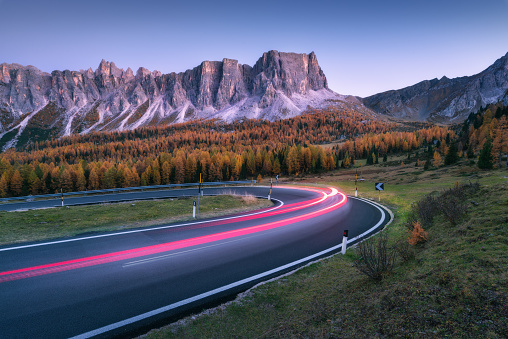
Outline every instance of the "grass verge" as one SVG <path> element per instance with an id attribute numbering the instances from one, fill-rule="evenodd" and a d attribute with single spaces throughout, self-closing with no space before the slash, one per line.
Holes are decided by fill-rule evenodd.
<path id="1" fill-rule="evenodd" d="M 148 333 L 145 338 L 286 338 L 293 337 L 316 338 L 383 338 L 400 337 L 431 338 L 453 337 L 460 338 L 508 338 L 507 288 L 508 246 L 507 236 L 508 214 L 508 171 L 502 170 L 483 172 L 461 164 L 427 172 L 413 166 L 371 166 L 364 168 L 362 175 L 365 180 L 359 184 L 359 196 L 378 200 L 378 195 L 374 188 L 374 182 L 384 182 L 386 191 L 381 194 L 381 202 L 390 207 L 395 215 L 395 220 L 386 231 L 392 243 L 407 240 L 408 235 L 405 223 L 412 203 L 429 193 L 453 187 L 456 182 L 478 181 L 482 188 L 472 196 L 468 196 L 468 213 L 462 221 L 454 225 L 441 216 L 436 217 L 432 226 L 427 229 L 429 241 L 414 247 L 415 257 L 405 262 L 397 261 L 394 272 L 380 281 L 374 281 L 358 272 L 352 265 L 359 256 L 352 249 L 344 256 L 338 255 L 301 269 L 294 274 L 256 287 L 230 303 Z M 339 170 L 330 174 L 301 180 L 305 184 L 313 183 L 338 186 L 349 194 L 354 194 L 354 171 Z"/>
<path id="2" fill-rule="evenodd" d="M 15 212 L 0 211 L 0 245 L 65 237 L 69 237 L 87 233 L 103 232 L 150 226 L 192 219 L 192 199 L 173 199 L 131 202 L 127 203 L 107 204 L 46 209 Z M 257 199 L 251 196 L 220 195 L 222 196 L 205 196 L 200 199 L 200 218 L 236 213 L 271 206 L 272 203 L 264 199 Z"/>

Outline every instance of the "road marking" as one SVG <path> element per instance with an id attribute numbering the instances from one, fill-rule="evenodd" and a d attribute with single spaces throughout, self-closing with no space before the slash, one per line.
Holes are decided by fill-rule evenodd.
<path id="1" fill-rule="evenodd" d="M 178 252 L 154 257 L 135 261 L 129 262 L 122 265 L 123 269 L 124 268 L 141 264 L 149 263 L 155 261 L 166 259 L 170 257 L 180 255 L 186 253 L 193 252 L 208 248 L 220 246 L 226 244 L 240 241 L 260 235 L 255 234 L 237 239 L 226 241 L 215 244 L 210 245 Z"/>
<path id="2" fill-rule="evenodd" d="M 192 222 L 173 225 L 155 227 L 151 228 L 119 232 L 85 237 L 69 239 L 48 242 L 26 245 L 4 248 L 0 249 L 0 252 L 42 246 L 71 242 L 80 241 L 98 238 L 115 236 L 143 232 L 147 232 L 164 229 L 174 228 L 192 225 L 228 220 L 257 215 L 270 212 L 277 209 L 281 208 L 284 204 L 281 200 L 275 199 L 271 199 L 280 203 L 280 205 L 269 209 L 254 213 L 223 218 Z"/>
<path id="3" fill-rule="evenodd" d="M 71 338 L 72 339 L 84 339 L 99 335 L 134 323 L 160 314 L 191 303 L 231 289 L 251 282 L 285 270 L 316 258 L 318 258 L 328 253 L 341 249 L 342 244 L 340 244 L 293 262 L 232 283 L 212 290 L 177 302 L 124 320 L 81 334 Z M 349 240 L 348 243 L 364 236 L 379 228 L 386 218 L 386 215 L 382 209 L 375 204 L 362 199 L 357 199 L 375 206 L 381 213 L 381 218 L 378 223 L 371 228 L 360 235 Z"/>
<path id="4" fill-rule="evenodd" d="M 0 283 L 10 281 L 22 279 L 81 268 L 103 264 L 145 256 L 213 242 L 246 235 L 289 225 L 292 223 L 306 220 L 314 216 L 318 216 L 328 212 L 326 210 L 338 208 L 347 202 L 347 198 L 345 194 L 339 193 L 344 197 L 340 202 L 317 211 L 289 218 L 267 223 L 223 232 L 215 233 L 203 236 L 143 247 L 70 260 L 42 265 L 0 272 Z M 331 194 L 327 194 L 323 193 L 323 197 L 318 201 L 323 201 L 339 192 L 333 189 Z M 305 208 L 313 205 L 317 202 L 310 200 L 313 202 L 306 205 L 303 205 L 299 208 Z"/>

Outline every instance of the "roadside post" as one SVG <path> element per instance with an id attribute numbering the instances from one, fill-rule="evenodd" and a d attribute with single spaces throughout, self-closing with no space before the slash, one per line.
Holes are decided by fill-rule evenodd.
<path id="1" fill-rule="evenodd" d="M 61 206 L 64 207 L 64 199 L 63 192 L 63 188 L 61 188 Z"/>
<path id="2" fill-rule="evenodd" d="M 344 230 L 343 238 L 342 243 L 342 254 L 344 255 L 346 252 L 347 244 L 348 234 L 348 230 Z"/>
<path id="3" fill-rule="evenodd" d="M 358 180 L 357 175 L 358 177 L 357 172 L 357 171 L 356 169 L 355 180 L 355 197 L 357 197 L 357 178 Z"/>
<path id="4" fill-rule="evenodd" d="M 200 189 L 200 195 L 203 196 L 204 194 L 202 186 L 202 173 L 200 173 L 199 188 L 200 186 L 199 191 Z"/>
<path id="5" fill-rule="evenodd" d="M 273 183 L 273 178 L 270 178 L 270 190 L 268 195 L 268 199 L 269 201 L 272 193 Z"/>
<path id="6" fill-rule="evenodd" d="M 197 210 L 197 218 L 199 218 L 199 208 L 200 198 L 203 194 L 203 192 L 201 186 L 202 179 L 202 175 L 200 172 L 200 175 L 198 187 L 198 193 Z"/>
<path id="7" fill-rule="evenodd" d="M 196 202 L 194 199 L 193 204 L 193 217 L 195 220 L 196 216 Z"/>
<path id="8" fill-rule="evenodd" d="M 380 201 L 380 194 L 382 190 L 383 192 L 384 188 L 384 183 L 375 183 L 375 189 L 379 191 L 379 200 L 377 201 Z"/>

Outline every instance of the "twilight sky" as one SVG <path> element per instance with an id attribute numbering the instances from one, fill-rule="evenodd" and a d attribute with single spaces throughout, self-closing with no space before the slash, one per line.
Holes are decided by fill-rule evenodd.
<path id="1" fill-rule="evenodd" d="M 135 72 L 140 66 L 165 73 L 185 71 L 198 65 L 204 60 L 238 59 L 240 63 L 253 65 L 263 52 L 273 49 L 286 52 L 316 53 L 319 63 L 327 77 L 330 89 L 342 94 L 364 96 L 412 85 L 420 81 L 445 76 L 451 78 L 479 73 L 508 52 L 508 0 L 333 0 L 293 1 L 271 0 L 244 1 L 214 0 L 206 1 L 186 0 L 176 1 L 86 0 L 0 0 L 0 22 L 3 29 L 0 40 L 0 62 L 33 65 L 44 71 L 65 70 L 96 69 L 101 59 L 112 61 L 121 68 L 131 67 Z"/>

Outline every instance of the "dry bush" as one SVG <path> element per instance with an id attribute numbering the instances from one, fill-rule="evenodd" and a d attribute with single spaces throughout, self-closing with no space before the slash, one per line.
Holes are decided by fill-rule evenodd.
<path id="1" fill-rule="evenodd" d="M 453 225 L 457 224 L 467 212 L 466 198 L 471 195 L 475 194 L 480 188 L 479 183 L 460 184 L 456 182 L 453 188 L 445 190 L 438 196 L 431 194 L 427 195 L 418 202 L 412 204 L 410 212 L 406 222 L 406 227 L 412 232 L 415 221 L 419 221 L 423 227 L 427 228 L 431 226 L 435 216 L 442 213 Z"/>
<path id="2" fill-rule="evenodd" d="M 240 198 L 245 204 L 249 205 L 257 203 L 257 198 L 254 196 L 250 194 L 240 194 L 236 192 L 231 189 L 227 189 L 229 190 L 223 190 L 221 193 L 221 195 L 229 195 L 231 196 Z"/>
<path id="3" fill-rule="evenodd" d="M 465 204 L 466 198 L 466 191 L 463 186 L 456 184 L 455 187 L 444 191 L 438 199 L 439 203 L 439 208 L 445 217 L 451 224 L 456 225 L 464 216 L 467 212 L 467 205 Z"/>
<path id="4" fill-rule="evenodd" d="M 417 220 L 420 220 L 422 224 L 429 228 L 432 224 L 434 216 L 439 213 L 439 209 L 437 200 L 434 196 L 430 194 L 425 196 L 424 198 L 416 203 L 417 216 L 418 216 Z"/>
<path id="5" fill-rule="evenodd" d="M 415 258 L 415 252 L 413 247 L 408 243 L 407 239 L 403 238 L 398 241 L 395 247 L 395 249 L 402 262 L 406 262 L 411 260 Z"/>
<path id="6" fill-rule="evenodd" d="M 372 238 L 362 242 L 358 245 L 357 250 L 360 256 L 361 257 L 354 262 L 354 267 L 358 269 L 362 273 L 375 280 L 381 280 L 386 275 L 390 273 L 393 269 L 396 251 L 392 248 L 388 248 L 388 238 L 384 233 L 380 233 L 376 238 Z"/>
<path id="7" fill-rule="evenodd" d="M 426 242 L 428 238 L 428 233 L 424 231 L 424 230 L 419 221 L 415 221 L 417 222 L 414 222 L 412 231 L 408 232 L 410 233 L 410 237 L 408 239 L 408 243 L 411 245 L 415 245 Z"/>
<path id="8" fill-rule="evenodd" d="M 257 203 L 257 198 L 255 196 L 248 194 L 244 195 L 242 195 L 241 198 L 244 203 L 248 205 Z"/>
<path id="9" fill-rule="evenodd" d="M 437 198 L 432 194 L 424 196 L 421 200 L 416 202 L 411 205 L 411 209 L 409 213 L 408 217 L 406 221 L 406 226 L 409 231 L 413 230 L 414 223 L 420 220 L 423 225 L 427 228 L 431 226 L 434 218 L 440 211 Z"/>

